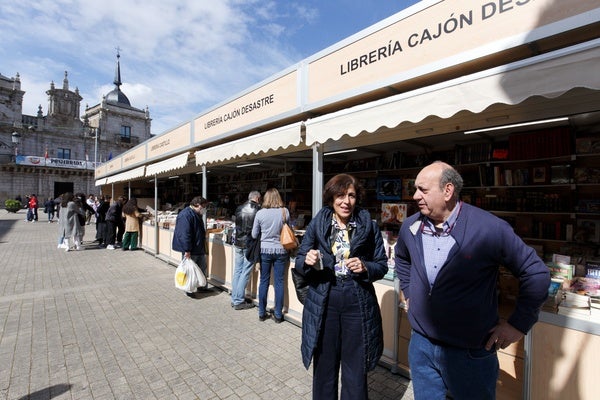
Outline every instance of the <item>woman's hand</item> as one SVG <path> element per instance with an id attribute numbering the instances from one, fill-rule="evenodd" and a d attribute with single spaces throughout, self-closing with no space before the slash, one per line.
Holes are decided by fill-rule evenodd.
<path id="1" fill-rule="evenodd" d="M 358 274 L 366 271 L 366 268 L 363 262 L 357 257 L 352 257 L 354 258 L 350 258 L 346 261 L 346 265 L 348 269 L 354 273 Z"/>
<path id="2" fill-rule="evenodd" d="M 307 253 L 305 257 L 305 264 L 313 267 L 318 264 L 319 258 L 320 258 L 320 254 L 318 250 L 312 249 L 307 252 Z"/>

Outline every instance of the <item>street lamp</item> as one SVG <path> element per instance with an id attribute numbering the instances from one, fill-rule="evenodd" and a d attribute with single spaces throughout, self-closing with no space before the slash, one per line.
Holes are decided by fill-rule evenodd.
<path id="1" fill-rule="evenodd" d="M 98 143 L 98 139 L 99 133 L 98 128 L 89 128 L 90 136 L 91 137 L 92 137 L 91 134 L 92 130 L 94 133 L 93 140 L 94 138 L 94 170 L 97 166 L 97 161 Z"/>
<path id="2" fill-rule="evenodd" d="M 14 148 L 15 161 L 16 163 L 16 158 L 18 154 L 18 145 L 20 142 L 21 135 L 17 132 L 15 130 L 12 134 L 12 141 Z"/>

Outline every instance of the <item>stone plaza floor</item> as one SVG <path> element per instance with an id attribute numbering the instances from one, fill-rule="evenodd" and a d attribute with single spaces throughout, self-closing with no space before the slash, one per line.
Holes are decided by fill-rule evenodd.
<path id="1" fill-rule="evenodd" d="M 300 328 L 288 322 L 276 324 L 271 320 L 259 322 L 256 308 L 237 311 L 231 308 L 229 292 L 215 288 L 192 299 L 173 286 L 174 267 L 146 252 L 98 249 L 93 243 L 95 225 L 87 225 L 83 251 L 66 251 L 57 248 L 57 223 L 48 223 L 45 213 L 40 212 L 38 223 L 26 222 L 24 209 L 14 215 L 2 209 L 0 213 L 0 399 L 20 400 L 71 399 L 75 400 L 142 399 L 177 399 L 181 400 L 240 399 L 311 399 L 312 366 L 308 371 L 302 365 L 300 353 Z M 369 374 L 369 399 L 377 400 L 413 398 L 410 380 L 379 367 Z"/>

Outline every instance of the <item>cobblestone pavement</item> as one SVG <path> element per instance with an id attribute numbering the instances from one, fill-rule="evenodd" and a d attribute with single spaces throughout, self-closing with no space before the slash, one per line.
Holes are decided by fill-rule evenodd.
<path id="1" fill-rule="evenodd" d="M 86 225 L 85 250 L 66 252 L 57 248 L 57 223 L 48 223 L 42 212 L 38 223 L 26 223 L 24 210 L 12 215 L 1 209 L 0 217 L 0 399 L 72 399 L 76 400 L 133 399 L 229 399 L 311 399 L 311 372 L 304 369 L 300 356 L 300 328 L 290 323 L 276 324 L 272 321 L 259 322 L 256 309 L 236 311 L 231 308 L 228 292 L 215 289 L 192 300 L 173 286 L 174 267 L 146 252 L 97 249 L 92 243 L 95 225 Z M 379 366 L 369 377 L 371 400 L 413 399 L 412 390 L 408 380 Z"/>

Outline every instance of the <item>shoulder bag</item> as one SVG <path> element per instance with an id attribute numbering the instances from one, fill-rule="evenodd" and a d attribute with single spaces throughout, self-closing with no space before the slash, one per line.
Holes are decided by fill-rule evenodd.
<path id="1" fill-rule="evenodd" d="M 283 247 L 288 251 L 296 249 L 298 246 L 298 242 L 292 228 L 288 225 L 286 216 L 285 212 L 285 208 L 282 208 L 283 224 L 280 235 L 280 241 Z"/>

